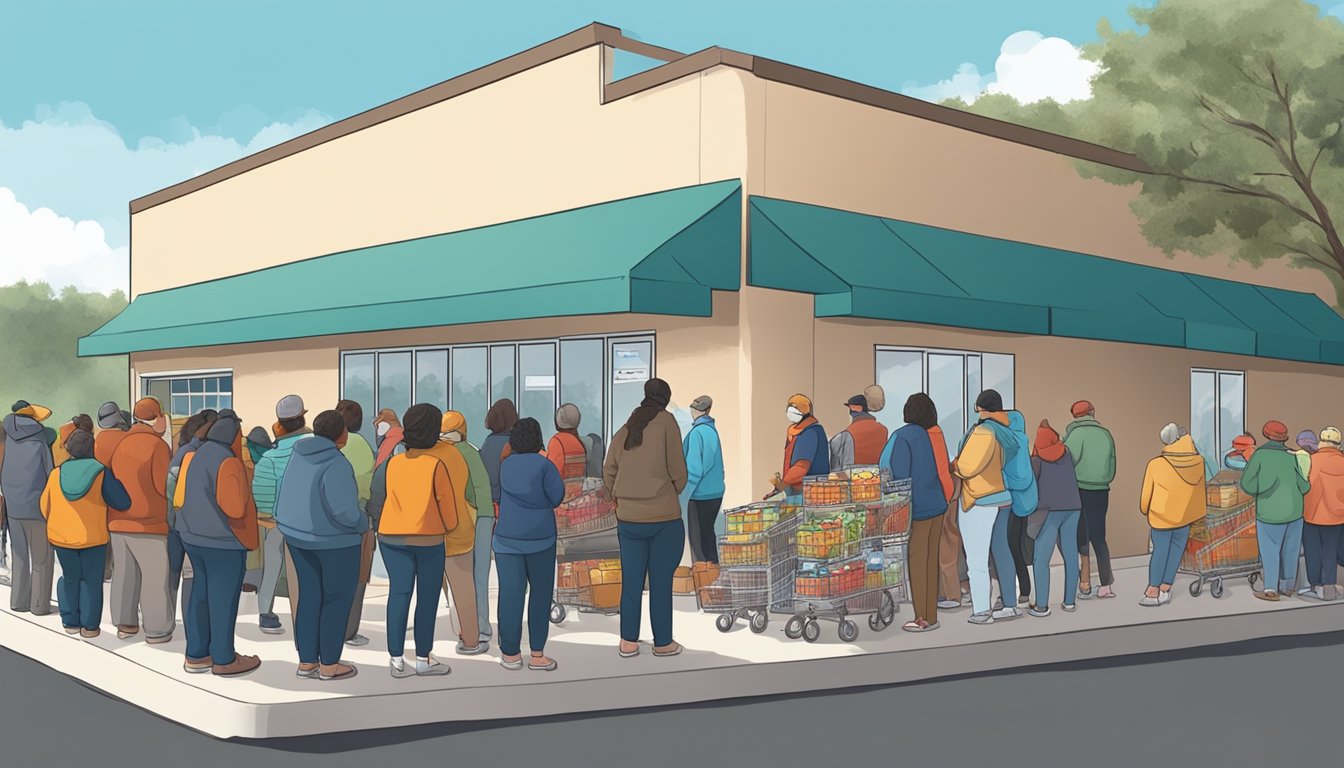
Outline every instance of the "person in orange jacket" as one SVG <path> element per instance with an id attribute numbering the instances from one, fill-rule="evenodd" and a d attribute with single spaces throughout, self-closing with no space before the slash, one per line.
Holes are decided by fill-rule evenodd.
<path id="1" fill-rule="evenodd" d="M 1309 585 L 1298 592 L 1300 596 L 1318 600 L 1333 601 L 1339 598 L 1337 585 L 1338 563 L 1344 562 L 1344 540 L 1340 537 L 1344 529 L 1344 455 L 1341 451 L 1341 442 L 1344 438 L 1339 428 L 1331 426 L 1321 429 L 1317 451 L 1311 456 L 1309 480 L 1310 487 L 1304 498 L 1304 516 L 1305 522 L 1303 539 Z"/>
<path id="2" fill-rule="evenodd" d="M 795 394 L 787 400 L 786 417 L 791 425 L 787 429 L 782 473 L 775 476 L 771 481 L 774 491 L 783 493 L 792 500 L 802 495 L 804 478 L 814 476 L 827 476 L 830 472 L 829 444 L 824 429 L 813 414 L 813 404 L 809 398 L 801 394 Z"/>

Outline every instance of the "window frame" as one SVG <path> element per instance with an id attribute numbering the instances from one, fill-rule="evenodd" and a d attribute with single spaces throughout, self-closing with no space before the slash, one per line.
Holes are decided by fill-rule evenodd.
<path id="1" fill-rule="evenodd" d="M 1247 371 L 1196 366 L 1189 369 L 1192 383 L 1196 374 L 1211 375 L 1213 382 L 1212 405 L 1213 434 L 1216 445 L 1212 447 L 1200 446 L 1202 450 L 1212 450 L 1216 455 L 1216 462 L 1221 469 L 1222 453 L 1231 446 L 1231 440 L 1238 435 L 1224 435 L 1223 430 L 1223 416 L 1222 376 L 1235 376 L 1240 379 L 1241 387 L 1240 409 L 1243 431 L 1246 431 L 1246 413 L 1248 398 L 1249 377 Z M 1195 419 L 1195 403 L 1192 396 L 1190 406 L 1188 429 L 1192 429 Z"/>
<path id="2" fill-rule="evenodd" d="M 188 384 L 188 391 L 176 396 L 189 397 L 212 395 L 219 397 L 229 396 L 231 406 L 235 391 L 233 386 L 234 370 L 230 368 L 212 368 L 175 371 L 156 371 L 145 373 L 137 372 L 139 398 L 150 396 L 149 388 L 152 382 L 164 381 L 168 382 L 170 402 L 162 404 L 171 418 L 173 414 L 171 400 L 173 396 L 172 385 L 174 381 L 200 380 L 202 388 L 200 392 L 191 391 Z M 217 382 L 216 391 L 212 392 L 206 389 L 204 379 L 218 379 L 227 376 L 230 380 L 230 387 L 225 391 Z M 190 417 L 191 414 L 178 414 Z"/>
<path id="3" fill-rule="evenodd" d="M 921 392 L 928 393 L 929 386 L 929 355 L 958 356 L 962 357 L 962 387 L 963 435 L 972 422 L 974 400 L 969 389 L 968 375 L 972 356 L 979 361 L 980 386 L 984 386 L 984 357 L 990 354 L 1011 359 L 1013 402 L 1006 407 L 1015 408 L 1017 367 L 1015 353 L 979 350 L 902 345 L 874 344 L 873 360 L 874 381 L 878 379 L 879 361 L 883 352 L 921 354 Z M 892 407 L 893 403 L 888 402 L 887 407 Z"/>

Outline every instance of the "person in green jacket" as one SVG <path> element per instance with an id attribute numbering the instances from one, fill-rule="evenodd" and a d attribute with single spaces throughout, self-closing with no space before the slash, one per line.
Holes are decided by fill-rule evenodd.
<path id="1" fill-rule="evenodd" d="M 1255 596 L 1263 600 L 1278 601 L 1282 594 L 1292 594 L 1295 585 L 1303 528 L 1304 496 L 1310 486 L 1299 470 L 1297 458 L 1285 444 L 1289 437 L 1287 428 L 1282 422 L 1271 420 L 1264 425 L 1262 433 L 1268 442 L 1261 446 L 1252 454 L 1241 479 L 1241 488 L 1255 498 L 1258 542 L 1264 577 L 1264 590 Z"/>
<path id="2" fill-rule="evenodd" d="M 1116 451 L 1112 434 L 1096 420 L 1094 407 L 1089 401 L 1081 400 L 1071 405 L 1071 413 L 1074 419 L 1066 428 L 1064 443 L 1073 460 L 1082 507 L 1078 529 L 1078 547 L 1081 562 L 1078 598 L 1092 599 L 1090 571 L 1089 542 L 1096 555 L 1100 587 L 1095 595 L 1099 598 L 1113 598 L 1112 585 L 1114 581 L 1106 535 L 1106 518 L 1109 505 L 1109 490 L 1116 473 Z"/>
<path id="3" fill-rule="evenodd" d="M 371 487 L 375 466 L 375 457 L 371 446 L 361 433 L 364 417 L 361 404 L 350 400 L 340 400 L 334 410 L 343 417 L 348 435 L 346 443 L 341 449 L 341 453 L 350 463 L 355 474 L 358 507 L 365 511 L 371 495 Z M 363 535 L 361 543 L 361 559 L 356 589 L 345 633 L 345 645 L 352 647 L 362 647 L 369 643 L 368 638 L 358 633 L 362 617 L 364 597 L 371 575 L 373 554 L 376 546 L 376 533 L 372 525 Z"/>
<path id="4" fill-rule="evenodd" d="M 492 541 L 494 526 L 494 510 L 491 481 L 479 450 L 467 440 L 467 422 L 464 415 L 455 411 L 445 411 L 443 417 L 443 438 L 455 445 L 466 461 L 469 472 L 469 487 L 465 494 L 467 501 L 474 509 L 477 517 L 474 548 L 473 577 L 477 605 L 478 629 L 481 638 L 490 638 L 492 633 L 489 621 L 488 594 Z"/>

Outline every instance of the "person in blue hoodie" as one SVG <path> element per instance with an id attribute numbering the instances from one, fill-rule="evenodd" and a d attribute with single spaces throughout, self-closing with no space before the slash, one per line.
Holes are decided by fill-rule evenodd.
<path id="1" fill-rule="evenodd" d="M 687 524 L 689 542 L 694 562 L 719 563 L 715 525 L 720 512 L 725 491 L 724 468 L 721 443 L 714 418 L 710 414 L 713 403 L 709 395 L 702 395 L 694 400 L 689 406 L 694 423 L 683 441 L 683 451 L 687 465 L 688 481 L 683 495 L 687 500 Z"/>
<path id="2" fill-rule="evenodd" d="M 294 629 L 299 654 L 298 677 L 327 681 L 354 677 L 358 669 L 340 661 L 358 578 L 363 534 L 368 528 L 368 518 L 359 504 L 358 489 L 352 465 L 341 452 L 348 438 L 344 417 L 335 411 L 323 411 L 313 422 L 313 438 L 296 443 L 274 506 L 276 522 L 288 546 L 303 599 L 299 603 Z"/>
<path id="3" fill-rule="evenodd" d="M 526 666 L 531 670 L 550 671 L 557 668 L 557 663 L 545 655 L 556 569 L 556 530 L 555 509 L 564 499 L 564 483 L 555 465 L 540 453 L 543 445 L 540 425 L 534 418 L 523 418 L 514 425 L 510 437 L 511 454 L 500 464 L 500 487 L 499 517 L 495 527 L 493 543 L 499 586 L 497 620 L 502 667 L 519 671 L 524 665 L 521 653 L 522 625 L 525 596 L 528 601 L 528 631 L 531 657 Z"/>
<path id="4" fill-rule="evenodd" d="M 894 480 L 911 480 L 911 529 L 909 541 L 909 574 L 915 617 L 901 628 L 910 632 L 925 632 L 940 628 L 937 614 L 939 559 L 942 523 L 948 504 L 928 430 L 938 424 L 936 406 L 926 393 L 916 393 L 906 400 L 903 415 L 905 425 L 894 432 L 888 440 L 889 449 L 882 452 L 889 457 L 886 467 Z"/>
<path id="5" fill-rule="evenodd" d="M 195 452 L 204 442 L 206 434 L 217 418 L 217 410 L 206 409 L 188 418 L 179 434 L 178 445 L 170 462 L 167 482 L 166 497 L 169 503 L 168 515 L 170 531 L 168 539 L 169 561 L 169 584 L 172 597 L 170 603 L 176 608 L 180 605 L 181 615 L 186 616 L 193 580 L 176 521 L 178 511 L 174 504 L 179 476 L 186 456 Z"/>

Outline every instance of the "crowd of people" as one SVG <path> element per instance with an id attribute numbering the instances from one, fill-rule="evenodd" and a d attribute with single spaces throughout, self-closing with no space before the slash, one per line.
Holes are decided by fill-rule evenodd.
<path id="1" fill-rule="evenodd" d="M 694 562 L 718 564 L 715 528 L 724 497 L 724 460 L 710 396 L 691 401 L 691 427 L 685 436 L 668 408 L 673 394 L 665 380 L 649 379 L 642 400 L 604 450 L 597 435 L 580 436 L 581 412 L 571 403 L 557 409 L 549 442 L 535 418 L 521 418 L 511 399 L 495 401 L 485 418 L 486 439 L 474 444 L 464 415 L 424 403 L 375 415 L 373 445 L 362 436 L 365 417 L 360 404 L 344 399 L 310 420 L 302 397 L 288 394 L 275 405 L 275 424 L 246 431 L 233 410 L 201 410 L 171 436 L 161 402 L 146 396 L 126 412 L 113 403 L 52 430 L 50 409 L 21 399 L 3 420 L 0 493 L 12 553 L 11 610 L 52 613 L 53 552 L 61 570 L 56 603 L 65 632 L 93 639 L 102 633 L 104 580 L 111 579 L 110 617 L 119 638 L 160 645 L 174 638 L 179 607 L 186 639 L 185 672 L 231 677 L 255 671 L 261 660 L 234 649 L 241 594 L 255 591 L 261 633 L 286 632 L 273 607 L 282 587 L 289 602 L 299 678 L 341 681 L 359 672 L 341 653 L 370 643 L 359 631 L 375 552 L 380 550 L 390 584 L 386 607 L 388 666 L 393 678 L 449 675 L 451 666 L 433 653 L 439 593 L 450 601 L 458 656 L 483 655 L 497 630 L 501 665 L 508 670 L 554 671 L 559 663 L 546 652 L 557 559 L 556 511 L 575 482 L 597 477 L 615 506 L 622 572 L 618 656 L 639 656 L 645 589 L 655 657 L 679 655 L 673 624 L 673 580 L 688 542 Z M 1106 530 L 1110 490 L 1117 464 L 1115 442 L 1089 401 L 1074 402 L 1063 435 L 1044 419 L 1029 438 L 1025 417 L 990 389 L 975 398 L 975 423 L 963 437 L 943 434 L 934 400 L 918 392 L 903 403 L 903 426 L 890 433 L 873 415 L 886 404 L 880 387 L 849 398 L 850 423 L 829 440 L 805 394 L 787 399 L 783 468 L 770 479 L 771 492 L 798 503 L 806 480 L 850 465 L 878 465 L 910 483 L 909 577 L 915 617 L 902 628 L 920 633 L 940 628 L 939 613 L 969 607 L 972 625 L 1051 614 L 1051 560 L 1056 549 L 1064 562 L 1061 610 L 1074 612 L 1078 600 L 1115 598 Z M 1262 431 L 1266 444 L 1240 435 L 1220 461 L 1203 454 L 1185 428 L 1173 423 L 1159 430 L 1160 452 L 1146 466 L 1139 510 L 1150 524 L 1152 549 L 1144 607 L 1165 606 L 1193 525 L 1206 515 L 1206 485 L 1219 471 L 1235 472 L 1242 490 L 1254 497 L 1266 601 L 1291 595 L 1335 601 L 1337 564 L 1344 564 L 1344 457 L 1338 428 L 1301 433 L 1290 447 L 1286 426 L 1271 420 Z M 487 598 L 492 562 L 499 587 L 494 627 Z M 1296 590 L 1296 562 L 1304 545 L 1309 583 Z M 405 655 L 410 630 L 415 654 Z"/>

